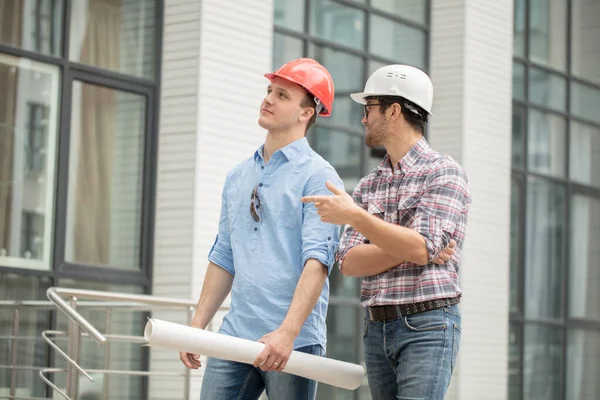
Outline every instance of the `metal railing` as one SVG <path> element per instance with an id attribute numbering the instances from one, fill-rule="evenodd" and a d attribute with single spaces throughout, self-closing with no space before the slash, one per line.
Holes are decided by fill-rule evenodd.
<path id="1" fill-rule="evenodd" d="M 185 371 L 180 373 L 152 371 L 116 370 L 110 368 L 110 343 L 115 342 L 125 342 L 145 345 L 146 341 L 143 336 L 135 336 L 111 334 L 111 313 L 116 310 L 127 311 L 152 312 L 170 310 L 185 312 L 188 324 L 191 320 L 196 304 L 190 301 L 146 295 L 139 295 L 52 287 L 47 291 L 48 301 L 0 301 L 0 309 L 12 309 L 12 327 L 10 336 L 0 336 L 0 340 L 5 339 L 11 340 L 10 353 L 10 365 L 0 365 L 0 369 L 10 369 L 10 387 L 8 397 L 1 398 L 29 400 L 49 400 L 45 398 L 23 397 L 17 395 L 18 373 L 23 370 L 38 371 L 39 376 L 48 386 L 68 400 L 76 400 L 78 396 L 78 387 L 80 374 L 93 381 L 92 373 L 105 374 L 103 391 L 104 399 L 109 399 L 109 382 L 108 375 L 161 376 L 184 378 L 183 398 L 187 400 L 189 396 L 191 370 L 183 367 Z M 23 366 L 18 366 L 18 345 L 20 341 L 36 340 L 36 337 L 19 336 L 19 330 L 22 309 L 49 310 L 57 309 L 68 317 L 68 331 L 45 330 L 42 334 L 43 340 L 56 351 L 57 356 L 62 357 L 67 363 L 66 368 Z M 91 339 L 104 348 L 104 368 L 84 370 L 79 363 L 82 339 Z M 79 312 L 83 310 L 104 310 L 106 332 L 102 333 Z M 56 385 L 47 375 L 56 373 L 66 373 L 66 382 L 64 390 Z M 62 340 L 67 342 L 67 352 L 64 351 L 55 343 Z M 212 321 L 207 328 L 212 330 Z M 227 310 L 223 306 L 220 311 Z"/>

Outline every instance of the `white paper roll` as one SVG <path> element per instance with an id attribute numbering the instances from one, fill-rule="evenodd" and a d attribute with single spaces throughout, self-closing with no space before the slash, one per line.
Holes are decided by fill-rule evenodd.
<path id="1" fill-rule="evenodd" d="M 187 352 L 249 364 L 253 364 L 256 358 L 264 348 L 264 344 L 250 340 L 242 339 L 157 319 L 149 319 L 145 327 L 144 336 L 150 346 L 154 347 Z M 314 355 L 293 351 L 283 372 L 296 375 L 346 389 L 353 390 L 360 386 L 364 378 L 364 368 L 359 365 Z"/>

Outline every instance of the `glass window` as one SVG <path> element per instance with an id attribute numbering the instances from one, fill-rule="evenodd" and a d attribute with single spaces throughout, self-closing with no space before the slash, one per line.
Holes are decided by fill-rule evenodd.
<path id="1" fill-rule="evenodd" d="M 570 179 L 581 183 L 600 187 L 600 128 L 572 121 L 570 135 Z"/>
<path id="2" fill-rule="evenodd" d="M 524 399 L 531 400 L 558 400 L 562 399 L 561 387 L 563 365 L 564 361 L 563 352 L 564 338 L 561 329 L 530 324 L 525 324 L 524 363 Z"/>
<path id="3" fill-rule="evenodd" d="M 508 365 L 508 400 L 516 400 L 521 398 L 521 386 L 520 363 L 521 328 L 519 324 L 511 323 L 509 326 L 509 341 L 508 348 L 509 346 Z"/>
<path id="4" fill-rule="evenodd" d="M 330 301 L 330 311 L 327 315 L 327 357 L 351 363 L 359 363 L 362 356 L 359 352 L 359 340 L 362 340 L 362 332 L 364 317 L 364 310 L 352 305 L 347 305 L 335 304 L 335 298 Z M 327 385 L 319 385 L 317 399 L 324 400 L 343 398 L 346 393 L 353 394 L 352 392 L 331 386 Z"/>
<path id="5" fill-rule="evenodd" d="M 311 143 L 314 150 L 331 163 L 342 179 L 346 190 L 352 190 L 356 185 L 362 176 L 361 165 L 361 154 L 363 147 L 363 140 L 361 135 L 356 135 L 338 131 L 315 125 L 308 137 L 312 136 Z"/>
<path id="6" fill-rule="evenodd" d="M 425 69 L 426 62 L 425 58 L 426 40 L 426 35 L 424 31 L 406 26 L 398 22 L 375 15 L 370 15 L 369 44 L 369 49 L 371 53 L 378 56 L 399 62 L 411 65 L 421 69 Z"/>
<path id="7" fill-rule="evenodd" d="M 305 0 L 275 0 L 274 5 L 274 23 L 288 29 L 299 31 L 303 31 L 304 29 Z"/>
<path id="8" fill-rule="evenodd" d="M 389 65 L 389 63 L 379 61 L 375 60 L 369 60 L 368 65 L 368 72 L 367 70 L 368 76 L 369 76 L 378 69 L 387 65 Z"/>
<path id="9" fill-rule="evenodd" d="M 519 205 L 521 204 L 522 198 L 520 186 L 518 183 L 513 181 L 511 185 L 511 212 L 510 235 L 510 306 L 511 310 L 519 310 L 519 294 L 520 280 L 522 268 L 521 267 L 520 253 L 521 249 L 521 237 L 520 210 Z"/>
<path id="10" fill-rule="evenodd" d="M 2 93 L 0 97 L 0 265 L 6 265 L 25 268 L 50 268 L 51 259 L 55 181 L 56 146 L 58 121 L 59 74 L 57 68 L 32 61 L 0 54 L 0 82 L 2 82 Z"/>
<path id="11" fill-rule="evenodd" d="M 426 12 L 427 0 L 371 0 L 371 6 L 387 13 L 393 14 L 422 24 L 426 24 Z"/>
<path id="12" fill-rule="evenodd" d="M 600 278 L 600 270 L 598 260 L 598 243 L 600 243 L 600 200 L 579 195 L 573 195 L 571 205 L 571 243 L 569 277 L 569 314 L 574 317 L 594 319 L 600 321 Z"/>
<path id="13" fill-rule="evenodd" d="M 70 47 L 69 52 L 71 60 L 100 68 L 146 78 L 154 78 L 155 42 L 155 1 L 81 0 L 72 2 L 71 15 Z"/>
<path id="14" fill-rule="evenodd" d="M 600 392 L 600 382 L 598 379 L 598 371 L 600 371 L 600 332 L 596 331 L 573 330 L 568 332 L 567 379 L 567 399 L 597 399 Z"/>
<path id="15" fill-rule="evenodd" d="M 513 62 L 513 88 L 512 86 L 513 93 L 513 98 L 521 100 L 525 100 L 525 67 L 522 63 Z"/>
<path id="16" fill-rule="evenodd" d="M 600 61 L 598 57 L 600 38 L 600 20 L 597 15 L 600 15 L 600 0 L 573 0 L 571 13 L 572 17 L 571 47 L 571 70 L 572 74 L 589 80 L 596 83 L 600 84 Z"/>
<path id="17" fill-rule="evenodd" d="M 527 202 L 526 263 L 525 315 L 530 318 L 560 318 L 562 314 L 562 291 L 564 256 L 564 243 L 566 236 L 564 224 L 565 208 L 565 198 L 564 187 L 537 178 L 528 178 Z"/>
<path id="18" fill-rule="evenodd" d="M 327 0 L 311 1 L 310 12 L 310 33 L 322 38 L 344 45 L 358 49 L 364 49 L 364 13 L 363 11 Z"/>
<path id="19" fill-rule="evenodd" d="M 51 310 L 41 310 L 28 307 L 19 308 L 18 338 L 15 344 L 17 349 L 17 367 L 44 367 L 48 365 L 48 347 L 41 336 L 42 331 L 51 327 Z M 48 279 L 43 277 L 24 276 L 8 273 L 0 273 L 0 301 L 23 301 L 46 300 L 46 290 L 50 285 Z M 6 339 L 0 339 L 0 366 L 12 365 L 12 350 L 13 340 L 5 337 L 12 335 L 15 321 L 12 308 L 6 307 L 0 307 L 0 335 Z M 36 397 L 45 398 L 45 390 L 46 386 L 39 378 L 36 370 L 20 369 L 17 371 L 17 393 L 19 397 L 27 398 Z M 6 388 L 10 388 L 10 369 L 0 369 L 0 393 Z"/>
<path id="20" fill-rule="evenodd" d="M 303 53 L 303 41 L 295 38 L 277 33 L 274 33 L 273 44 L 273 69 L 276 70 L 289 61 L 302 57 Z"/>
<path id="21" fill-rule="evenodd" d="M 332 76 L 335 86 L 335 100 L 331 117 L 321 122 L 343 125 L 356 129 L 361 129 L 361 122 L 363 115 L 362 107 L 350 98 L 350 93 L 361 92 L 363 89 L 363 59 L 344 52 L 312 44 L 309 47 L 308 57 L 314 58 L 325 66 Z"/>
<path id="22" fill-rule="evenodd" d="M 565 177 L 566 161 L 566 123 L 564 118 L 559 116 L 530 109 L 529 113 L 527 137 L 528 151 L 528 168 L 532 171 L 560 177 Z"/>
<path id="23" fill-rule="evenodd" d="M 573 115 L 593 122 L 600 123 L 600 112 L 599 108 L 600 100 L 600 90 L 588 86 L 573 82 L 571 86 L 571 111 Z M 600 69 L 600 63 L 598 68 Z"/>
<path id="24" fill-rule="evenodd" d="M 566 108 L 566 80 L 558 75 L 534 68 L 529 69 L 529 100 L 533 103 L 559 111 L 564 111 Z"/>
<path id="25" fill-rule="evenodd" d="M 525 10 L 526 0 L 514 0 L 514 22 L 513 29 L 514 35 L 513 50 L 514 54 L 521 57 L 525 57 L 525 32 L 526 28 L 525 23 Z"/>
<path id="26" fill-rule="evenodd" d="M 524 107 L 514 104 L 513 103 L 512 114 L 512 165 L 516 168 L 523 168 L 524 164 L 525 136 L 526 134 L 526 112 Z"/>
<path id="27" fill-rule="evenodd" d="M 530 59 L 535 62 L 561 70 L 566 70 L 566 51 L 567 3 L 563 0 L 530 0 L 530 12 L 529 43 Z"/>
<path id="28" fill-rule="evenodd" d="M 73 105 L 71 118 L 66 243 L 65 258 L 67 262 L 131 269 L 140 269 L 141 198 L 143 181 L 143 172 L 146 100 L 143 96 L 74 81 L 73 88 Z"/>
<path id="29" fill-rule="evenodd" d="M 47 55 L 58 56 L 62 54 L 61 44 L 64 25 L 62 21 L 64 4 L 63 0 L 39 0 L 35 1 L 21 0 L 1 0 L 0 5 L 0 43 Z"/>

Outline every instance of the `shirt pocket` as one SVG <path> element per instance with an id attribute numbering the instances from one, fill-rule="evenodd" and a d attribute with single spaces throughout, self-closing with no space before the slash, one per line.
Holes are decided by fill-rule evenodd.
<path id="1" fill-rule="evenodd" d="M 367 210 L 369 214 L 373 215 L 378 216 L 383 219 L 385 214 L 385 207 L 382 202 L 378 201 L 370 201 L 368 204 Z"/>
<path id="2" fill-rule="evenodd" d="M 416 213 L 421 201 L 422 193 L 409 193 L 403 195 L 400 199 L 397 207 L 399 225 L 403 226 L 410 226 L 414 220 Z"/>

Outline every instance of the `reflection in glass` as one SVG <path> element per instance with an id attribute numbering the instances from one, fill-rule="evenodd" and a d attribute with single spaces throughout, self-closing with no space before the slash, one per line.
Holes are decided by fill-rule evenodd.
<path id="1" fill-rule="evenodd" d="M 524 365 L 524 399 L 531 400 L 557 400 L 562 399 L 561 389 L 563 358 L 563 348 L 564 338 L 561 329 L 530 324 L 525 324 Z"/>
<path id="2" fill-rule="evenodd" d="M 600 268 L 598 268 L 598 243 L 600 243 L 600 200 L 580 195 L 573 195 L 571 202 L 571 221 L 572 230 L 570 238 L 571 244 L 569 276 L 569 313 L 571 317 L 590 318 L 600 321 L 600 275 Z"/>
<path id="3" fill-rule="evenodd" d="M 305 0 L 274 0 L 274 23 L 285 28 L 297 31 L 304 31 L 304 20 Z"/>
<path id="4" fill-rule="evenodd" d="M 525 8 L 526 0 L 514 0 L 514 14 L 513 35 L 514 45 L 513 49 L 513 53 L 518 56 L 524 57 L 525 55 Z"/>
<path id="5" fill-rule="evenodd" d="M 565 111 L 566 105 L 566 83 L 565 79 L 557 75 L 535 68 L 530 68 L 529 73 L 529 100 L 534 103 L 543 106 L 559 111 Z"/>
<path id="6" fill-rule="evenodd" d="M 522 63 L 514 62 L 513 65 L 513 84 L 512 88 L 513 92 L 513 98 L 521 100 L 525 100 L 525 67 Z"/>
<path id="7" fill-rule="evenodd" d="M 525 108 L 519 105 L 513 104 L 512 114 L 512 167 L 523 168 L 524 164 L 524 157 L 526 128 L 526 116 Z"/>
<path id="8" fill-rule="evenodd" d="M 564 225 L 565 207 L 565 198 L 564 187 L 539 179 L 531 178 L 527 180 L 528 187 L 527 198 L 526 245 L 525 310 L 526 316 L 530 318 L 560 318 L 562 314 L 562 293 L 561 289 L 564 260 L 564 244 L 566 233 Z"/>
<path id="9" fill-rule="evenodd" d="M 600 101 L 600 90 L 589 86 L 580 84 L 574 81 L 571 86 L 571 113 L 576 116 L 596 123 L 600 123 L 600 111 L 599 107 Z"/>
<path id="10" fill-rule="evenodd" d="M 514 180 L 511 185 L 511 209 L 510 232 L 510 309 L 515 311 L 519 309 L 519 293 L 521 270 L 520 252 L 521 236 L 519 213 L 520 209 L 521 199 L 520 187 Z"/>
<path id="11" fill-rule="evenodd" d="M 2 89 L 0 95 L 0 264 L 26 268 L 50 268 L 52 221 L 54 199 L 55 153 L 57 132 L 59 76 L 57 68 L 31 61 L 0 54 L 0 80 Z"/>
<path id="12" fill-rule="evenodd" d="M 17 367 L 47 367 L 50 361 L 48 357 L 48 347 L 41 337 L 42 331 L 51 328 L 51 314 L 49 310 L 39 310 L 29 307 L 20 307 L 19 311 L 18 338 L 16 343 L 17 349 Z M 0 301 L 29 301 L 46 299 L 46 291 L 49 286 L 49 279 L 41 277 L 25 276 L 8 273 L 0 273 Z M 45 390 L 46 386 L 39 378 L 35 370 L 20 369 L 16 370 L 17 376 L 17 384 L 16 393 L 19 398 L 30 398 L 35 397 L 45 398 Z M 12 335 L 14 319 L 13 310 L 5 307 L 0 307 L 0 336 L 6 337 Z M 0 339 L 0 366 L 12 365 L 11 348 L 13 343 L 13 339 Z M 0 393 L 7 393 L 10 386 L 10 369 L 0 369 Z"/>
<path id="13" fill-rule="evenodd" d="M 535 62 L 561 70 L 565 70 L 566 66 L 566 51 L 567 3 L 563 0 L 530 0 L 530 21 L 529 43 L 530 59 Z"/>
<path id="14" fill-rule="evenodd" d="M 530 109 L 529 113 L 527 137 L 528 153 L 528 168 L 532 171 L 560 177 L 565 177 L 566 159 L 566 124 L 565 119 L 559 116 Z"/>
<path id="15" fill-rule="evenodd" d="M 70 40 L 70 47 L 69 52 L 71 61 L 79 62 L 96 67 L 131 75 L 152 79 L 155 73 L 154 68 L 155 50 L 156 44 L 155 9 L 156 1 L 95 0 L 79 0 L 72 2 L 71 11 Z"/>
<path id="16" fill-rule="evenodd" d="M 570 179 L 581 183 L 600 187 L 600 128 L 572 121 L 570 133 L 570 164 L 569 169 L 570 175 Z"/>
<path id="17" fill-rule="evenodd" d="M 567 363 L 567 399 L 585 400 L 590 399 L 597 399 L 600 392 L 600 381 L 598 378 L 598 371 L 600 371 L 600 331 L 569 330 L 568 334 Z"/>
<path id="18" fill-rule="evenodd" d="M 600 10 L 600 0 L 572 0 L 571 5 L 571 14 L 572 18 L 571 29 L 571 73 L 582 78 L 586 79 L 595 83 L 600 84 L 600 67 L 598 57 L 598 43 L 600 43 L 600 20 L 598 17 Z"/>
<path id="19" fill-rule="evenodd" d="M 364 11 L 326 0 L 319 1 L 311 1 L 310 18 L 310 33 L 322 38 L 344 45 L 358 49 L 364 49 Z"/>
<path id="20" fill-rule="evenodd" d="M 129 269 L 138 269 L 141 225 L 141 202 L 143 174 L 146 99 L 142 96 L 75 81 L 73 87 L 73 103 L 70 141 L 66 244 L 65 260 L 70 262 Z"/>
<path id="21" fill-rule="evenodd" d="M 303 44 L 302 40 L 298 39 L 274 32 L 273 41 L 273 70 L 276 70 L 289 61 L 302 57 L 303 51 Z"/>
<path id="22" fill-rule="evenodd" d="M 335 168 L 342 179 L 346 190 L 352 190 L 356 185 L 362 176 L 360 166 L 360 162 L 363 143 L 362 137 L 358 135 L 354 135 L 325 128 L 319 126 L 315 126 L 309 136 L 313 149 L 329 162 Z"/>
<path id="23" fill-rule="evenodd" d="M 508 399 L 512 400 L 520 398 L 521 389 L 520 352 L 520 347 L 521 339 L 520 341 L 521 329 L 519 325 L 512 323 L 509 326 L 508 360 Z"/>
<path id="24" fill-rule="evenodd" d="M 371 6 L 387 13 L 394 14 L 403 18 L 409 19 L 415 22 L 423 24 L 427 23 L 426 18 L 427 0 L 371 0 Z"/>
<path id="25" fill-rule="evenodd" d="M 425 63 L 426 35 L 424 31 L 406 26 L 398 22 L 375 15 L 370 15 L 369 47 L 370 53 L 378 56 L 414 66 L 421 69 L 425 69 Z"/>
<path id="26" fill-rule="evenodd" d="M 47 55 L 60 56 L 62 52 L 61 45 L 62 41 L 63 27 L 62 19 L 64 4 L 64 0 L 0 0 L 0 43 L 30 51 Z"/>

